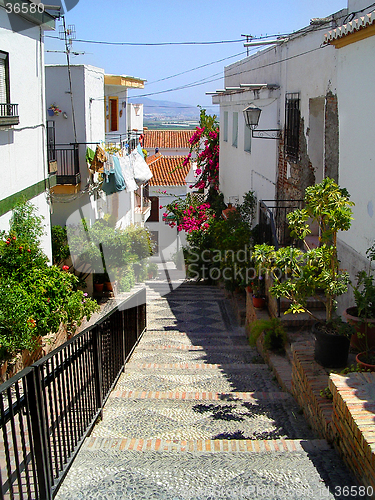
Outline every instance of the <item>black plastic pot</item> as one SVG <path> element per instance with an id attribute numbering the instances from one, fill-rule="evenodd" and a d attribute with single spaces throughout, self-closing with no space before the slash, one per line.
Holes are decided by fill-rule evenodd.
<path id="1" fill-rule="evenodd" d="M 326 333 L 319 328 L 320 324 L 317 323 L 313 325 L 312 330 L 315 337 L 315 347 L 314 358 L 321 366 L 329 368 L 338 368 L 345 367 L 347 363 L 350 344 L 350 339 L 343 335 L 334 335 Z"/>

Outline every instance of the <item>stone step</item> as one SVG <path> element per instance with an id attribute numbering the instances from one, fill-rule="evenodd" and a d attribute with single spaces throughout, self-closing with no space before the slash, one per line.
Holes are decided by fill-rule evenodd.
<path id="1" fill-rule="evenodd" d="M 263 498 L 268 500 L 322 498 L 334 500 L 335 488 L 345 486 L 349 489 L 354 484 L 334 450 L 328 448 L 326 442 L 319 440 L 197 440 L 186 442 L 170 442 L 163 440 L 131 440 L 88 438 L 56 495 L 56 500 L 76 499 L 87 500 L 160 500 L 211 500 L 248 499 Z M 350 500 L 355 496 L 346 496 Z"/>
<path id="2" fill-rule="evenodd" d="M 260 362 L 256 349 L 249 346 L 245 346 L 241 349 L 232 347 L 228 347 L 225 349 L 219 349 L 215 345 L 215 349 L 205 348 L 201 347 L 197 349 L 192 348 L 195 346 L 180 346 L 179 348 L 174 346 L 159 346 L 155 348 L 146 345 L 145 348 L 140 348 L 135 351 L 130 359 L 129 363 L 181 363 L 185 362 L 189 363 L 220 364 L 233 364 L 237 363 L 246 364 L 250 364 L 255 361 Z"/>
<path id="3" fill-rule="evenodd" d="M 311 297 L 307 299 L 307 306 L 306 304 L 307 309 L 312 310 L 314 311 L 319 310 L 325 311 L 325 306 L 323 302 L 317 298 L 313 297 Z M 291 301 L 283 297 L 280 300 L 280 309 L 281 311 L 285 311 L 290 308 Z"/>
<path id="4" fill-rule="evenodd" d="M 155 438 L 171 440 L 218 439 L 311 439 L 316 437 L 309 427 L 295 402 L 291 396 L 285 397 L 277 393 L 272 399 L 265 394 L 260 398 L 247 398 L 247 400 L 227 394 L 218 399 L 189 399 L 177 398 L 165 399 L 148 397 L 148 398 L 120 397 L 115 397 L 116 391 L 114 395 L 108 400 L 103 413 L 103 419 L 93 430 L 91 436 L 109 438 L 134 438 L 147 440 Z"/>
<path id="5" fill-rule="evenodd" d="M 233 366 L 225 368 L 221 364 L 217 367 L 209 369 L 197 369 L 192 367 L 180 369 L 172 368 L 155 368 L 125 367 L 125 372 L 121 375 L 115 389 L 124 391 L 128 390 L 152 392 L 215 392 L 225 393 L 240 392 L 271 391 L 276 392 L 280 389 L 270 375 L 267 366 L 260 364 L 256 365 L 238 365 L 238 368 Z"/>
<path id="6" fill-rule="evenodd" d="M 307 313 L 298 313 L 294 314 L 290 313 L 286 315 L 281 313 L 280 319 L 285 328 L 295 328 L 299 327 L 303 328 L 308 326 L 312 326 L 318 319 L 313 318 Z M 318 310 L 314 312 L 314 316 L 320 320 L 324 321 L 326 317 L 326 312 Z"/>

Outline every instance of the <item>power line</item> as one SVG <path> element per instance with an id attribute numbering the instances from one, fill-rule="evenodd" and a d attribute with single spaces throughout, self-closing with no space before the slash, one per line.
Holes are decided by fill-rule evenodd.
<path id="1" fill-rule="evenodd" d="M 123 46 L 160 46 L 183 45 L 207 45 L 220 44 L 239 43 L 244 41 L 242 39 L 232 40 L 208 41 L 199 41 L 177 42 L 151 42 L 153 43 L 143 42 L 140 43 L 136 42 L 115 42 L 103 41 L 91 40 L 75 39 L 76 42 L 96 44 L 106 45 Z M 51 35 L 45 35 L 46 38 L 58 39 L 59 38 Z"/>
<path id="2" fill-rule="evenodd" d="M 285 62 L 292 59 L 303 56 L 321 49 L 323 49 L 327 46 L 320 46 L 305 52 L 291 56 L 269 63 L 244 71 L 240 71 L 235 73 L 229 74 L 226 76 L 236 76 L 258 70 L 263 68 L 268 67 Z M 221 80 L 225 75 L 221 73 L 219 78 L 215 78 L 202 82 L 198 81 L 178 88 L 165 90 L 160 92 L 150 93 L 134 96 L 133 98 L 137 98 L 146 97 L 157 94 L 170 92 L 178 90 L 182 90 L 210 83 Z M 239 63 L 239 65 L 244 64 L 249 61 L 244 61 Z M 218 75 L 217 73 L 206 78 L 210 78 Z M 128 97 L 130 99 L 133 97 Z"/>
<path id="3" fill-rule="evenodd" d="M 243 55 L 247 52 L 241 52 L 227 57 L 208 63 L 202 65 L 182 72 L 154 81 L 150 82 L 147 82 L 147 85 L 149 85 L 170 79 L 196 70 L 204 68 L 217 63 L 222 62 L 229 59 L 240 56 L 241 55 Z"/>

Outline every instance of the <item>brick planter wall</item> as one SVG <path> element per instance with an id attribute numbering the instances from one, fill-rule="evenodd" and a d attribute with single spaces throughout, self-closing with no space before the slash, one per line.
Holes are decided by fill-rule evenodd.
<path id="1" fill-rule="evenodd" d="M 312 342 L 297 342 L 292 345 L 292 392 L 295 398 L 303 410 L 305 415 L 311 426 L 320 436 L 332 443 L 333 437 L 331 427 L 333 405 L 332 401 L 320 395 L 320 390 L 324 389 L 328 386 L 329 380 L 329 376 L 325 369 L 314 361 L 314 347 Z"/>
<path id="2" fill-rule="evenodd" d="M 329 386 L 333 396 L 333 404 L 332 429 L 335 439 L 334 443 L 347 465 L 354 471 L 360 484 L 373 489 L 373 497 L 375 497 L 375 373 L 351 373 L 347 375 L 330 374 Z"/>

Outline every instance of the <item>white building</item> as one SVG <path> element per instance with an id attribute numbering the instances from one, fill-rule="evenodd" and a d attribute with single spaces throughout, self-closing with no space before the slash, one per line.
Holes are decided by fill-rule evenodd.
<path id="1" fill-rule="evenodd" d="M 50 211 L 46 192 L 55 181 L 55 176 L 49 176 L 46 152 L 46 123 L 44 73 L 44 31 L 54 29 L 55 18 L 46 12 L 42 14 L 7 14 L 6 9 L 0 8 L 0 154 L 2 170 L 2 184 L 0 204 L 0 230 L 7 230 L 11 212 L 17 202 L 23 200 L 29 200 L 37 207 L 39 215 L 43 215 L 46 233 L 42 243 L 42 248 L 51 261 Z"/>
<path id="2" fill-rule="evenodd" d="M 375 220 L 374 216 L 375 198 L 375 172 L 374 168 L 375 152 L 375 144 L 372 124 L 375 111 L 375 89 L 373 83 L 375 79 L 375 67 L 374 63 L 375 45 L 375 10 L 368 14 L 357 16 L 350 22 L 326 33 L 324 41 L 334 47 L 337 63 L 337 93 L 339 120 L 339 184 L 347 188 L 355 204 L 353 211 L 354 220 L 350 230 L 340 235 L 340 256 L 344 266 L 349 270 L 354 282 L 356 273 L 361 269 L 367 268 L 368 263 L 365 259 L 366 251 L 375 241 Z M 353 302 L 349 297 L 347 306 L 352 306 Z M 361 7 L 356 5 L 357 9 Z"/>
<path id="3" fill-rule="evenodd" d="M 320 182 L 324 177 L 334 178 L 342 187 L 346 187 L 356 205 L 352 227 L 347 233 L 340 235 L 342 246 L 342 266 L 350 270 L 353 278 L 358 270 L 363 268 L 366 249 L 374 240 L 373 206 L 373 169 L 371 164 L 375 154 L 371 121 L 374 114 L 373 84 L 374 78 L 374 35 L 373 14 L 365 16 L 375 8 L 363 0 L 348 0 L 348 7 L 323 19 L 313 19 L 309 26 L 278 40 L 271 46 L 225 68 L 225 86 L 213 94 L 213 104 L 220 104 L 220 188 L 227 202 L 240 201 L 247 191 L 254 190 L 259 200 L 275 200 L 266 204 L 271 207 L 285 203 L 277 200 L 290 200 L 288 209 L 296 206 L 303 197 L 306 187 Z M 245 124 L 243 110 L 252 104 L 261 110 L 258 127 L 251 131 Z M 286 210 L 282 210 L 283 216 L 276 223 L 281 237 Z"/>
<path id="4" fill-rule="evenodd" d="M 186 244 L 186 237 L 184 231 L 178 232 L 176 227 L 172 228 L 163 220 L 163 213 L 166 211 L 165 206 L 175 200 L 185 198 L 188 191 L 186 178 L 190 170 L 190 164 L 183 166 L 184 156 L 164 156 L 159 153 L 158 154 L 147 157 L 147 163 L 153 175 L 152 179 L 149 182 L 149 197 L 151 201 L 151 213 L 146 224 L 156 245 L 156 249 L 155 254 L 158 261 L 166 260 L 164 261 L 172 260 L 175 253 L 181 250 L 182 246 Z"/>
<path id="5" fill-rule="evenodd" d="M 125 140 L 126 141 L 136 140 L 143 133 L 143 104 L 133 104 L 128 102 L 128 89 L 143 89 L 146 80 L 124 75 L 105 75 L 105 113 L 106 111 L 105 121 L 106 141 L 110 143 L 120 143 Z"/>
<path id="6" fill-rule="evenodd" d="M 57 160 L 57 185 L 52 189 L 51 197 L 53 210 L 52 223 L 64 226 L 71 214 L 84 207 L 85 216 L 93 222 L 107 213 L 113 213 L 125 225 L 132 223 L 143 224 L 149 213 L 150 209 L 141 187 L 138 194 L 123 191 L 109 196 L 93 193 L 92 188 L 98 180 L 98 175 L 93 176 L 88 167 L 86 159 L 87 147 L 95 151 L 96 145 L 127 143 L 126 127 L 131 123 L 135 124 L 137 119 L 131 116 L 135 111 L 132 105 L 127 107 L 131 121 L 126 121 L 126 99 L 122 107 L 121 94 L 125 100 L 128 87 L 143 88 L 144 81 L 130 77 L 117 77 L 113 75 L 105 75 L 104 69 L 87 65 L 70 65 L 70 79 L 72 83 L 72 94 L 70 90 L 68 65 L 47 65 L 46 70 L 46 98 L 48 117 L 48 150 L 49 160 Z M 139 127 L 143 127 L 143 115 L 140 107 Z M 105 109 L 111 109 L 110 117 L 105 115 Z M 137 145 L 138 138 L 131 145 L 131 149 Z M 108 127 L 115 129 L 107 135 Z M 123 132 L 123 141 L 119 140 L 119 135 Z M 56 106 L 59 110 L 54 114 L 53 110 Z"/>
<path id="7" fill-rule="evenodd" d="M 68 65 L 47 65 L 45 69 L 46 79 L 46 99 L 49 161 L 57 160 L 57 186 L 52 189 L 53 223 L 64 226 L 69 215 L 81 206 L 90 203 L 88 191 L 90 176 L 86 160 L 86 148 L 90 147 L 95 150 L 96 144 L 105 141 L 104 105 L 104 69 L 86 65 L 70 65 L 72 88 L 72 95 L 70 91 Z M 54 104 L 60 110 L 53 114 L 51 108 Z M 95 219 L 95 208 L 93 204 L 91 217 Z"/>

